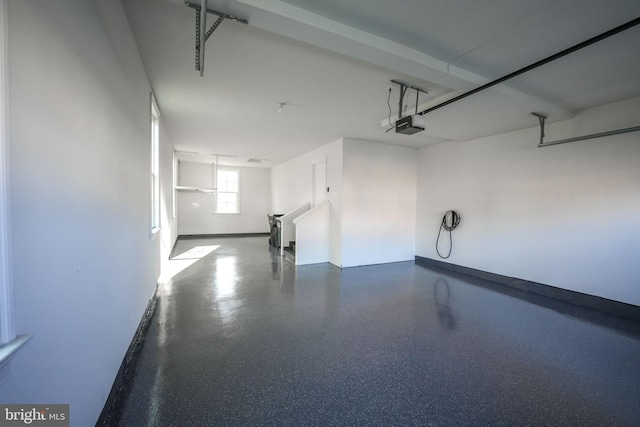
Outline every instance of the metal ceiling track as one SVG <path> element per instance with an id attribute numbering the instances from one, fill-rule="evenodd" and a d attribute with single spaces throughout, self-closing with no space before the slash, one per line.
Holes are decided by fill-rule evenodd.
<path id="1" fill-rule="evenodd" d="M 248 24 L 248 20 L 214 10 L 208 8 L 208 0 L 201 0 L 200 3 L 196 3 L 186 0 L 185 5 L 196 10 L 196 38 L 195 51 L 196 55 L 195 60 L 195 69 L 200 72 L 201 77 L 204 75 L 204 62 L 205 44 L 211 35 L 225 19 L 231 20 L 245 24 Z M 207 30 L 207 16 L 208 12 L 218 17 L 212 26 Z M 202 13 L 203 10 L 207 13 Z"/>
<path id="2" fill-rule="evenodd" d="M 598 138 L 622 134 L 640 131 L 640 126 L 625 128 L 603 132 L 580 136 L 560 140 L 544 142 L 545 134 L 545 123 L 547 116 L 537 113 L 532 113 L 532 115 L 538 117 L 540 125 L 540 141 L 538 145 L 538 148 L 585 140 Z"/>
<path id="3" fill-rule="evenodd" d="M 484 90 L 504 82 L 522 74 L 563 57 L 626 30 L 631 28 L 640 24 L 640 16 L 628 22 L 573 46 L 518 70 L 504 76 L 446 101 L 418 113 L 424 115 L 470 96 Z"/>

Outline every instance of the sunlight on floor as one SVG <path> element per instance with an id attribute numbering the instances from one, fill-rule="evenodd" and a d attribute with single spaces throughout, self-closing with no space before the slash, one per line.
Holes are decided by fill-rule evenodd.
<path id="1" fill-rule="evenodd" d="M 163 270 L 161 276 L 161 283 L 172 278 L 192 265 L 199 260 L 208 255 L 220 247 L 220 245 L 211 245 L 207 246 L 197 246 L 168 260 L 163 266 Z"/>

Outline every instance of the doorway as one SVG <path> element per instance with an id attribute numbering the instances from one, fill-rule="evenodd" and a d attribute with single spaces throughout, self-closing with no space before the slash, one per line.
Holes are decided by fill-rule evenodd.
<path id="1" fill-rule="evenodd" d="M 312 162 L 312 199 L 311 207 L 316 206 L 327 199 L 327 182 L 326 161 L 326 157 Z"/>

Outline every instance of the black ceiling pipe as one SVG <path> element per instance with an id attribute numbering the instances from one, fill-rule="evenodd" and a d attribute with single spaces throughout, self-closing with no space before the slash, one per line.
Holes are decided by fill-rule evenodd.
<path id="1" fill-rule="evenodd" d="M 640 16 L 626 23 L 571 47 L 534 63 L 486 84 L 441 103 L 417 114 L 424 115 L 433 111 L 460 100 L 520 75 L 543 65 L 567 55 L 595 43 L 640 24 Z"/>

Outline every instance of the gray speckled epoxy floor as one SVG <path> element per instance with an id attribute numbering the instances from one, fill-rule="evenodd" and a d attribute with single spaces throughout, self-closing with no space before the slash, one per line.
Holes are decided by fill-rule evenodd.
<path id="1" fill-rule="evenodd" d="M 516 425 L 625 426 L 640 425 L 640 326 L 636 323 L 457 275 L 430 270 L 410 262 L 341 269 L 327 264 L 297 267 L 268 248 L 267 237 L 222 239 L 179 239 L 176 249 L 175 269 L 184 269 L 160 289 L 158 304 L 121 419 L 120 426 L 343 426 L 470 425 L 511 426 Z"/>

